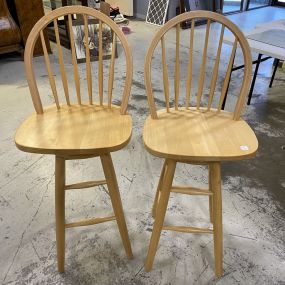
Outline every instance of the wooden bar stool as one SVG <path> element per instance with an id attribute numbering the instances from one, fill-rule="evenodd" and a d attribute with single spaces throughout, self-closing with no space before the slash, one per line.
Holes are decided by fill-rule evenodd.
<path id="1" fill-rule="evenodd" d="M 132 259 L 132 252 L 115 173 L 110 153 L 121 149 L 129 143 L 132 131 L 132 117 L 126 112 L 132 81 L 132 55 L 126 39 L 122 32 L 110 18 L 94 9 L 81 6 L 71 6 L 57 9 L 43 17 L 34 27 L 29 36 L 25 50 L 25 64 L 27 79 L 36 113 L 28 117 L 18 129 L 15 136 L 15 143 L 20 150 L 27 152 L 55 155 L 55 201 L 56 223 L 56 235 L 58 271 L 64 272 L 65 240 L 65 228 L 90 225 L 116 220 L 125 250 L 128 257 Z M 65 222 L 65 190 L 87 188 L 107 184 L 114 212 L 114 216 L 93 219 L 76 222 Z M 85 44 L 86 62 L 86 71 L 88 95 L 84 103 L 80 83 L 72 25 L 72 18 L 74 14 L 83 16 L 84 22 L 84 41 L 88 43 L 88 36 L 91 31 L 88 27 L 88 19 L 91 17 L 96 19 L 99 25 L 98 34 L 99 41 L 98 56 L 98 103 L 93 100 L 94 89 L 92 83 L 89 45 Z M 92 158 L 90 157 L 100 157 L 106 180 L 85 182 L 69 185 L 65 183 L 65 160 Z M 54 105 L 43 108 L 33 68 L 32 58 L 35 43 L 39 36 L 40 37 L 44 52 L 44 57 L 50 84 L 55 103 Z M 76 102 L 72 103 L 69 81 L 66 74 L 58 29 L 57 18 L 67 16 L 71 43 L 71 50 L 76 92 Z M 60 72 L 66 103 L 60 104 L 59 96 L 46 45 L 43 31 L 51 21 L 54 24 Z M 112 105 L 112 96 L 115 65 L 116 43 L 119 39 L 125 55 L 126 65 L 126 75 L 124 88 L 122 94 L 121 107 Z M 112 53 L 107 74 L 108 86 L 106 104 L 104 100 L 103 37 L 103 30 L 108 26 L 112 37 Z"/>
<path id="2" fill-rule="evenodd" d="M 214 235 L 215 273 L 218 278 L 222 275 L 222 258 L 223 252 L 222 219 L 221 173 L 220 166 L 221 162 L 247 159 L 254 156 L 258 147 L 258 142 L 254 133 L 245 121 L 240 118 L 250 84 L 252 63 L 249 46 L 243 34 L 233 23 L 223 16 L 212 12 L 197 11 L 182 14 L 170 20 L 157 32 L 152 41 L 145 60 L 145 80 L 147 96 L 150 110 L 150 115 L 145 122 L 143 134 L 143 138 L 146 149 L 155 156 L 165 159 L 157 189 L 152 212 L 155 219 L 145 266 L 146 271 L 151 271 L 162 229 L 188 233 L 205 233 Z M 202 195 L 209 196 L 210 220 L 213 224 L 213 228 L 202 228 L 179 226 L 164 226 L 164 220 L 167 208 L 170 192 L 192 195 Z M 206 164 L 209 168 L 209 188 L 204 190 L 188 186 L 173 186 L 172 183 L 177 162 L 196 164 Z M 230 73 L 236 50 L 239 44 L 242 51 L 245 65 L 243 79 L 240 84 L 240 92 L 236 102 L 234 112 L 228 112 L 221 110 L 230 78 Z M 207 24 L 199 74 L 197 94 L 194 105 L 190 107 L 190 95 L 193 71 L 193 54 L 195 19 L 206 19 Z M 180 75 L 180 23 L 186 21 L 191 22 L 189 49 L 188 59 L 183 58 L 187 63 L 185 106 L 179 107 Z M 154 52 L 160 41 L 161 47 L 161 61 L 166 109 L 157 111 L 152 88 L 151 67 Z M 211 22 L 215 22 L 216 28 L 220 24 L 220 34 L 208 94 L 203 107 L 204 86 L 209 38 L 211 27 Z M 176 47 L 174 73 L 174 107 L 170 108 L 170 95 L 165 34 L 172 28 L 176 28 Z M 234 34 L 235 40 L 228 62 L 220 93 L 215 91 L 218 75 L 225 28 Z M 214 108 L 214 94 L 219 97 Z M 156 77 L 156 86 L 158 81 Z"/>

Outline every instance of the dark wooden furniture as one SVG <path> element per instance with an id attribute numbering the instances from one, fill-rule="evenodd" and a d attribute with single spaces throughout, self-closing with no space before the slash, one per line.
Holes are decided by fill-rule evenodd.
<path id="1" fill-rule="evenodd" d="M 22 51 L 26 43 L 29 34 L 35 24 L 44 14 L 43 5 L 42 0 L 31 0 L 27 1 L 21 0 L 0 0 L 0 53 L 3 53 L 17 51 Z M 34 56 L 43 55 L 42 48 L 40 41 L 37 41 L 35 47 L 34 52 Z M 48 44 L 47 49 L 50 53 L 50 47 Z"/>
<path id="2" fill-rule="evenodd" d="M 22 39 L 21 35 L 20 30 L 16 23 L 9 12 L 6 0 L 0 0 L 0 50 L 0 54 L 10 52 L 17 51 L 22 49 L 21 44 Z"/>
<path id="3" fill-rule="evenodd" d="M 17 16 L 22 37 L 24 46 L 26 45 L 26 42 L 29 34 L 33 27 L 39 19 L 43 17 L 44 15 L 43 3 L 42 0 L 31 0 L 27 1 L 21 0 L 14 0 L 17 14 Z M 42 55 L 43 53 L 41 44 L 39 40 L 36 43 L 34 51 L 34 56 Z M 50 47 L 48 44 L 47 48 L 50 53 Z"/>

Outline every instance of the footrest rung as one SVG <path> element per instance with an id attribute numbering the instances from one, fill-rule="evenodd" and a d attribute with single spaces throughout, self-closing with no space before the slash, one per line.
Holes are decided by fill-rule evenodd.
<path id="1" fill-rule="evenodd" d="M 196 234 L 203 233 L 213 233 L 213 231 L 212 229 L 204 228 L 191 227 L 177 226 L 164 226 L 163 225 L 162 230 L 166 230 L 182 232 L 187 233 L 198 233 Z"/>
<path id="2" fill-rule="evenodd" d="M 93 187 L 102 185 L 107 184 L 106 180 L 100 180 L 98 181 L 90 181 L 84 182 L 73 184 L 67 185 L 65 186 L 65 190 L 78 189 L 90 188 Z"/>
<path id="3" fill-rule="evenodd" d="M 202 189 L 193 187 L 181 186 L 174 186 L 171 188 L 171 192 L 179 193 L 183 194 L 192 195 L 205 195 L 210 196 L 214 194 L 210 191 L 206 189 Z"/>
<path id="4" fill-rule="evenodd" d="M 85 226 L 97 224 L 106 222 L 116 220 L 115 216 L 111 216 L 109 217 L 95 218 L 87 220 L 83 220 L 83 221 L 69 223 L 65 224 L 65 228 L 77 227 L 81 226 Z"/>

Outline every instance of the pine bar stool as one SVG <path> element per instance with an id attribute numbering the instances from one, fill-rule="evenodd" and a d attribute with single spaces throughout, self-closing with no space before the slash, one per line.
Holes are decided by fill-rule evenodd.
<path id="1" fill-rule="evenodd" d="M 129 143 L 132 131 L 132 117 L 126 112 L 132 81 L 132 55 L 126 39 L 122 32 L 112 20 L 103 14 L 91 8 L 80 6 L 68 6 L 57 9 L 46 15 L 35 25 L 30 34 L 25 49 L 25 66 L 28 83 L 32 99 L 36 112 L 27 118 L 18 129 L 15 136 L 15 143 L 19 149 L 26 152 L 55 155 L 55 202 L 56 224 L 56 235 L 58 272 L 64 272 L 65 246 L 65 228 L 91 225 L 116 220 L 125 250 L 128 257 L 132 259 L 132 252 L 115 173 L 110 153 L 121 149 Z M 113 216 L 68 223 L 65 220 L 65 190 L 87 188 L 97 186 L 107 184 L 114 212 Z M 99 29 L 98 90 L 99 103 L 93 102 L 92 80 L 89 45 L 85 45 L 86 49 L 86 71 L 88 94 L 84 103 L 82 95 L 74 41 L 72 30 L 72 18 L 74 14 L 83 16 L 84 21 L 85 41 L 88 42 L 88 20 L 91 16 L 98 21 Z M 106 180 L 85 182 L 69 185 L 65 183 L 65 160 L 92 158 L 93 157 L 100 157 Z M 55 103 L 54 105 L 43 108 L 33 68 L 33 49 L 39 36 L 44 52 L 44 58 Z M 63 53 L 60 42 L 57 19 L 65 15 L 68 19 L 71 44 L 71 50 L 76 92 L 76 102 L 72 103 L 69 86 L 63 60 Z M 61 77 L 66 103 L 60 104 L 53 72 L 47 51 L 43 30 L 52 21 L 54 25 L 59 59 L 58 59 Z M 115 47 L 118 38 L 125 54 L 126 64 L 126 76 L 122 96 L 121 107 L 112 105 L 112 95 L 115 61 Z M 110 28 L 113 36 L 112 45 L 113 46 L 109 69 L 107 98 L 104 104 L 103 87 L 104 80 L 103 59 L 103 29 L 106 25 Z"/>
<path id="2" fill-rule="evenodd" d="M 152 41 L 145 60 L 145 82 L 150 114 L 144 124 L 143 138 L 146 149 L 153 155 L 165 159 L 155 197 L 152 214 L 155 219 L 145 266 L 146 272 L 151 270 L 162 230 L 166 230 L 190 233 L 201 233 L 214 234 L 215 273 L 217 277 L 222 276 L 223 241 L 222 232 L 222 212 L 221 173 L 220 166 L 222 161 L 230 161 L 248 159 L 254 156 L 258 147 L 258 142 L 254 133 L 245 121 L 240 118 L 248 92 L 251 76 L 252 61 L 249 46 L 243 34 L 233 23 L 223 16 L 212 12 L 196 11 L 182 14 L 170 20 L 157 32 Z M 170 192 L 192 195 L 200 195 L 209 196 L 209 206 L 210 218 L 213 228 L 203 228 L 179 226 L 164 226 L 164 220 L 167 208 Z M 188 186 L 172 186 L 176 166 L 177 162 L 192 164 L 207 164 L 209 171 L 209 189 L 205 190 Z M 238 43 L 242 51 L 245 67 L 239 95 L 236 101 L 234 112 L 227 112 L 222 110 L 222 105 L 230 78 L 230 72 Z M 193 51 L 195 22 L 197 18 L 207 20 L 204 44 L 199 74 L 197 93 L 194 106 L 190 106 L 190 95 L 193 70 Z M 180 24 L 187 20 L 191 22 L 189 49 L 189 55 L 184 59 L 187 63 L 185 107 L 179 107 L 180 71 Z M 161 61 L 166 109 L 157 111 L 152 88 L 151 67 L 154 52 L 160 41 L 161 47 Z M 210 30 L 212 20 L 220 27 L 220 34 L 215 30 L 219 39 L 212 71 L 208 96 L 205 96 L 207 103 L 202 108 L 202 100 L 206 69 L 207 54 Z M 173 26 L 176 30 L 176 45 L 174 73 L 174 107 L 170 109 L 170 94 L 165 35 Z M 236 40 L 231 52 L 222 85 L 221 92 L 215 92 L 218 75 L 225 27 L 235 35 Z M 219 97 L 216 104 L 217 108 L 212 107 L 214 94 Z"/>

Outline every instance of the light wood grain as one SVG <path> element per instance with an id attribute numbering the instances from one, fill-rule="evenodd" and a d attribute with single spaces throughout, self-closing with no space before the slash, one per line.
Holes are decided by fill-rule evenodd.
<path id="1" fill-rule="evenodd" d="M 208 233 L 212 234 L 213 232 L 213 230 L 212 229 L 204 228 L 191 227 L 179 226 L 163 226 L 162 230 L 177 231 L 177 232 L 190 233 L 199 234 Z"/>
<path id="2" fill-rule="evenodd" d="M 220 162 L 215 162 L 210 164 L 209 174 L 211 177 L 211 185 L 213 193 L 213 219 L 214 239 L 214 243 L 215 265 L 215 273 L 217 277 L 221 277 L 223 270 L 223 241 L 222 218 L 222 206 L 221 183 L 221 177 Z"/>
<path id="3" fill-rule="evenodd" d="M 99 181 L 91 181 L 83 182 L 67 185 L 65 186 L 65 190 L 81 189 L 85 189 L 98 186 L 103 185 L 107 184 L 106 183 L 106 180 L 101 180 Z"/>
<path id="4" fill-rule="evenodd" d="M 165 43 L 165 40 L 163 36 L 161 39 L 162 56 L 162 60 L 163 78 L 164 92 L 166 107 L 168 113 L 169 111 L 169 82 L 168 69 L 166 61 Z"/>
<path id="5" fill-rule="evenodd" d="M 56 226 L 56 236 L 57 258 L 57 266 L 59 272 L 64 272 L 65 250 L 65 192 L 64 188 L 65 184 L 65 162 L 64 158 L 60 157 L 56 157 L 55 162 L 55 204 Z"/>
<path id="6" fill-rule="evenodd" d="M 175 65 L 174 84 L 175 102 L 175 108 L 177 111 L 178 107 L 179 100 L 180 84 L 180 24 L 177 24 L 176 27 L 176 50 Z"/>
<path id="7" fill-rule="evenodd" d="M 182 186 L 174 186 L 171 188 L 171 192 L 183 194 L 192 195 L 204 195 L 211 196 L 213 193 L 206 189 L 202 189 L 194 187 Z"/>
<path id="8" fill-rule="evenodd" d="M 73 6 L 59 8 L 44 16 L 33 28 L 27 41 L 25 51 L 25 66 L 27 79 L 36 113 L 28 117 L 17 130 L 15 137 L 16 146 L 21 150 L 28 152 L 56 155 L 55 185 L 56 231 L 58 269 L 59 273 L 64 271 L 65 237 L 65 228 L 84 226 L 106 222 L 114 220 L 115 216 L 65 223 L 65 190 L 89 188 L 107 183 L 111 199 L 119 229 L 127 255 L 132 258 L 132 253 L 125 222 L 115 174 L 110 156 L 110 152 L 123 148 L 130 140 L 132 129 L 132 118 L 126 113 L 132 80 L 132 55 L 125 37 L 120 29 L 110 18 L 94 9 L 80 6 Z M 101 90 L 100 103 L 93 104 L 90 61 L 90 52 L 88 48 L 88 15 L 98 19 L 100 23 L 100 55 L 99 60 L 102 68 L 102 26 L 105 22 L 114 33 L 113 45 L 118 38 L 125 53 L 126 65 L 126 78 L 122 98 L 122 103 L 120 107 L 112 105 L 109 98 L 107 104 L 103 106 L 103 71 L 98 75 L 101 81 L 99 89 Z M 59 66 L 67 104 L 58 109 L 60 103 L 56 100 L 57 107 L 54 105 L 43 108 L 35 77 L 32 61 L 35 44 L 40 34 L 43 41 L 43 29 L 52 21 L 54 25 L 59 58 Z M 65 185 L 65 160 L 93 158 L 100 155 L 107 180 L 82 182 Z M 86 47 L 86 73 L 88 90 L 89 104 L 81 104 L 80 81 L 75 51 L 72 27 L 72 17 L 75 13 L 83 15 Z M 64 16 L 68 18 L 68 27 L 70 36 L 72 60 L 77 98 L 77 104 L 71 106 L 69 98 L 67 78 L 65 71 L 57 23 L 57 19 Z M 55 94 L 55 84 L 47 52 L 45 52 L 45 59 L 53 92 Z M 114 78 L 114 73 L 111 77 L 112 82 Z M 113 54 L 116 48 L 113 46 Z"/>
<path id="9" fill-rule="evenodd" d="M 121 103 L 120 110 L 121 114 L 126 114 L 132 82 L 133 68 L 132 62 L 133 62 L 131 50 L 126 38 L 118 25 L 107 16 L 97 10 L 87 7 L 74 5 L 72 6 L 67 6 L 56 9 L 50 13 L 47 14 L 36 23 L 31 31 L 25 46 L 25 65 L 26 75 L 32 99 L 35 109 L 38 114 L 42 114 L 44 111 L 38 88 L 33 67 L 33 51 L 40 32 L 42 30 L 51 22 L 55 23 L 56 19 L 65 16 L 70 19 L 72 14 L 88 15 L 101 21 L 103 25 L 109 26 L 112 32 L 116 35 L 116 39 L 120 42 L 123 51 L 125 55 L 126 67 L 125 79 L 122 83 L 124 87 L 121 93 Z M 75 52 L 73 48 L 72 54 L 73 52 L 72 60 L 75 72 L 74 73 L 77 95 L 80 94 L 80 84 Z M 66 98 L 67 104 L 70 103 L 67 96 L 68 92 L 68 89 L 63 60 L 60 64 L 60 70 Z M 72 30 L 72 24 L 70 20 L 68 27 L 69 30 Z M 59 48 L 59 62 L 61 59 L 60 53 L 62 54 L 61 48 Z M 81 103 L 81 98 L 77 97 L 77 103 Z M 57 24 L 55 24 L 55 32 L 57 36 Z M 57 48 L 59 45 L 59 39 L 57 39 Z M 71 39 L 71 43 L 73 43 L 75 39 Z M 71 32 L 71 38 L 73 35 Z M 78 81 L 77 79 L 77 75 L 78 73 Z M 70 46 L 74 47 L 74 45 Z"/>
<path id="10" fill-rule="evenodd" d="M 222 25 L 221 30 L 219 42 L 217 51 L 216 58 L 214 65 L 211 82 L 210 87 L 208 103 L 208 110 L 211 108 L 215 90 L 218 76 L 219 66 L 221 53 L 223 41 L 224 31 L 225 27 L 226 26 Z"/>
<path id="11" fill-rule="evenodd" d="M 151 271 L 160 238 L 161 230 L 167 230 L 197 234 L 214 234 L 215 272 L 216 277 L 221 277 L 223 270 L 222 266 L 223 254 L 221 182 L 220 162 L 247 159 L 254 156 L 258 147 L 258 142 L 254 133 L 247 123 L 240 118 L 241 113 L 250 84 L 251 62 L 251 57 L 248 43 L 240 30 L 231 22 L 223 16 L 214 13 L 202 11 L 195 11 L 184 13 L 170 20 L 157 32 L 152 41 L 145 60 L 145 82 L 148 101 L 151 115 L 145 121 L 143 133 L 144 145 L 151 154 L 165 159 L 153 205 L 152 214 L 155 220 L 145 264 L 146 271 Z M 228 66 L 232 66 L 235 51 L 238 43 L 243 51 L 245 66 L 244 75 L 239 96 L 233 113 L 211 108 L 218 75 L 224 32 L 226 27 L 236 36 L 236 43 L 231 54 Z M 174 75 L 175 79 L 174 85 L 175 107 L 157 111 L 155 104 L 151 82 L 151 65 L 155 50 L 160 40 L 162 44 L 162 65 L 166 66 L 164 42 L 165 34 L 172 28 L 176 28 L 176 59 Z M 181 226 L 163 226 L 168 201 L 170 192 L 183 194 L 208 196 L 209 204 L 210 220 L 213 224 L 213 229 Z M 200 164 L 209 166 L 209 190 L 186 186 L 172 186 L 176 162 L 192 164 Z M 186 107 L 178 107 L 179 76 L 178 68 L 179 50 L 178 24 L 186 20 L 191 20 L 190 47 L 188 58 L 188 62 L 186 82 Z M 190 107 L 190 94 L 193 71 L 192 66 L 193 60 L 194 23 L 196 18 L 206 18 L 207 22 L 201 67 L 199 74 L 197 101 L 196 107 Z M 211 21 L 218 22 L 222 25 L 210 87 L 210 92 L 207 107 L 201 107 L 201 102 L 205 78 L 207 54 Z M 225 85 L 229 80 L 230 70 L 228 67 L 225 78 Z M 223 98 L 226 89 L 222 89 L 220 103 Z M 164 85 L 167 80 L 163 74 Z"/>
<path id="12" fill-rule="evenodd" d="M 231 72 L 234 61 L 237 45 L 237 40 L 235 40 L 232 50 L 226 73 L 222 88 L 221 93 L 220 99 L 219 102 L 218 109 L 220 112 L 225 96 L 225 95 L 227 91 L 231 74 Z"/>
<path id="13" fill-rule="evenodd" d="M 112 102 L 113 85 L 114 79 L 115 62 L 116 48 L 116 34 L 114 33 L 111 35 L 113 36 L 112 45 L 112 50 L 110 64 L 109 70 L 108 87 L 108 107 L 111 108 Z"/>
<path id="14" fill-rule="evenodd" d="M 213 195 L 212 195 L 210 196 L 209 197 L 209 210 L 210 222 L 213 223 Z M 209 191 L 213 194 L 212 187 L 212 178 L 210 174 L 210 167 L 208 164 L 208 177 Z"/>
<path id="15" fill-rule="evenodd" d="M 86 72 L 87 84 L 88 90 L 89 104 L 93 104 L 92 90 L 92 86 L 91 69 L 90 55 L 89 42 L 89 36 L 88 19 L 86 13 L 84 16 L 84 30 L 85 38 L 84 36 L 85 45 L 86 63 Z"/>
<path id="16" fill-rule="evenodd" d="M 51 66 L 48 54 L 46 45 L 44 35 L 42 30 L 40 33 L 40 35 L 41 41 L 44 53 L 44 57 L 46 65 L 46 67 L 48 74 L 49 80 L 54 98 L 57 108 L 58 109 L 60 109 L 58 97 L 55 81 L 53 72 Z"/>
<path id="17" fill-rule="evenodd" d="M 151 237 L 150 243 L 147 256 L 145 263 L 145 269 L 147 272 L 151 270 L 153 265 L 154 258 L 156 253 L 160 237 L 160 235 L 163 225 L 165 216 L 171 188 L 175 170 L 176 166 L 176 162 L 172 160 L 167 160 L 166 163 L 167 165 L 163 181 L 161 193 L 158 206 L 156 212 L 156 216 Z"/>
<path id="18" fill-rule="evenodd" d="M 93 225 L 116 220 L 115 216 L 111 216 L 109 217 L 105 217 L 89 219 L 81 221 L 67 223 L 65 224 L 65 228 L 79 227 L 84 226 Z"/>
<path id="19" fill-rule="evenodd" d="M 209 39 L 210 23 L 211 23 L 210 19 L 207 19 L 206 31 L 205 36 L 204 46 L 202 58 L 202 61 L 200 69 L 198 82 L 197 99 L 197 109 L 201 108 L 200 107 L 203 90 L 204 83 L 205 79 L 205 73 L 207 56 L 208 44 Z"/>
<path id="20" fill-rule="evenodd" d="M 155 197 L 152 209 L 152 217 L 155 218 L 156 216 L 156 211 L 160 195 L 160 192 L 162 188 L 162 184 L 163 182 L 166 169 L 167 165 L 166 161 L 165 161 L 162 168 L 161 173 L 159 180 Z"/>
<path id="21" fill-rule="evenodd" d="M 57 154 L 76 155 L 93 154 L 97 152 L 115 151 L 120 149 L 126 145 L 130 140 L 132 129 L 132 120 L 130 115 L 121 115 L 119 107 L 113 106 L 111 110 L 107 106 L 89 105 L 71 105 L 70 107 L 65 105 L 58 111 L 55 106 L 46 108 L 43 115 L 34 114 L 27 118 L 18 129 L 15 136 L 15 142 L 18 148 L 24 151 L 29 152 L 47 154 Z"/>
<path id="22" fill-rule="evenodd" d="M 58 53 L 58 58 L 59 62 L 60 70 L 64 91 L 66 102 L 69 106 L 70 104 L 70 102 L 69 93 L 67 80 L 66 73 L 64 65 L 63 55 L 62 48 L 60 42 L 59 30 L 58 29 L 57 19 L 54 19 L 53 21 L 57 47 Z"/>
<path id="23" fill-rule="evenodd" d="M 102 21 L 99 21 L 99 52 L 98 69 L 98 79 L 99 95 L 99 99 L 100 105 L 103 105 L 103 26 Z"/>
<path id="24" fill-rule="evenodd" d="M 178 160 L 206 162 L 204 161 L 238 160 L 250 158 L 254 156 L 258 147 L 258 142 L 254 133 L 245 121 L 241 119 L 235 122 L 232 118 L 232 113 L 224 112 L 217 113 L 217 110 L 207 111 L 204 109 L 196 110 L 196 108 L 191 108 L 188 110 L 182 108 L 176 112 L 173 108 L 169 114 L 164 109 L 158 112 L 159 119 L 153 119 L 149 117 L 146 119 L 143 132 L 143 138 L 146 149 L 154 155 L 164 158 L 170 158 Z M 242 150 L 240 146 L 246 146 L 249 150 Z"/>
<path id="25" fill-rule="evenodd" d="M 80 104 L 81 104 L 81 99 L 80 84 L 79 77 L 78 66 L 77 62 L 75 46 L 74 39 L 73 31 L 72 26 L 72 15 L 70 14 L 68 14 L 68 21 L 69 31 L 70 43 L 72 55 L 72 61 L 74 73 L 74 79 L 76 91 L 77 99 L 77 103 Z"/>
<path id="26" fill-rule="evenodd" d="M 165 37 L 165 34 L 173 28 L 178 29 L 179 24 L 185 21 L 191 21 L 199 18 L 203 18 L 207 19 L 207 23 L 205 39 L 205 44 L 203 50 L 203 54 L 198 85 L 197 100 L 197 108 L 200 108 L 201 99 L 203 92 L 203 88 L 205 77 L 207 48 L 209 39 L 208 38 L 211 22 L 216 22 L 221 24 L 232 32 L 238 43 L 241 48 L 244 58 L 244 76 L 241 85 L 240 93 L 237 101 L 233 115 L 233 120 L 239 120 L 240 117 L 245 104 L 245 99 L 248 94 L 248 92 L 251 80 L 251 76 L 252 62 L 250 49 L 247 40 L 243 34 L 235 24 L 225 17 L 216 13 L 205 11 L 190 11 L 192 12 L 184 13 L 171 19 L 165 25 L 159 29 L 152 40 L 146 56 L 144 70 L 145 83 L 149 106 L 151 115 L 154 120 L 158 118 L 153 91 L 151 73 L 151 66 L 155 50 L 162 37 Z M 174 84 L 176 107 L 175 109 L 177 110 L 178 87 L 180 83 L 180 79 L 176 76 L 177 80 L 175 80 Z M 189 79 L 188 80 L 186 88 L 186 106 L 187 108 L 190 100 L 187 99 L 191 85 Z M 178 34 L 176 31 L 176 50 L 178 50 L 179 46 Z M 178 66 L 178 60 L 176 60 L 175 69 L 175 74 L 177 74 Z M 176 57 L 177 59 L 177 52 Z M 217 64 L 216 69 L 217 71 Z"/>
<path id="27" fill-rule="evenodd" d="M 191 87 L 193 72 L 193 56 L 194 38 L 195 21 L 193 18 L 191 21 L 190 44 L 189 42 L 190 49 L 189 47 L 188 65 L 187 70 L 186 89 L 186 108 L 188 109 L 190 105 L 190 97 Z"/>
<path id="28" fill-rule="evenodd" d="M 126 254 L 130 259 L 134 257 L 133 256 L 130 242 L 129 238 L 126 224 L 122 205 L 118 185 L 114 168 L 110 153 L 108 153 L 100 156 L 101 161 L 103 169 L 105 175 L 112 204 L 119 230 L 121 237 L 126 253 Z"/>

